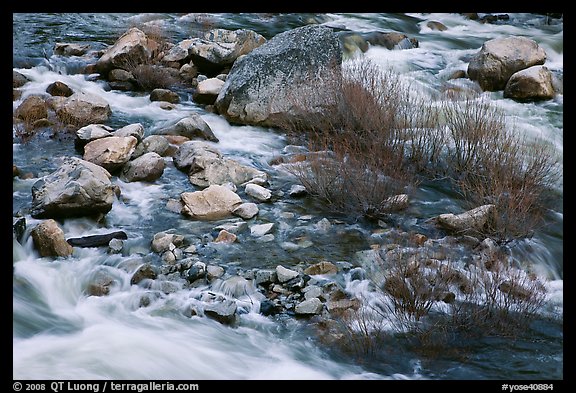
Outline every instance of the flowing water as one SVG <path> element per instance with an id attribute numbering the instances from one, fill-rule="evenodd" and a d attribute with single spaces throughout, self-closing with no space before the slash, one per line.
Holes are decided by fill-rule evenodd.
<path id="1" fill-rule="evenodd" d="M 13 379 L 492 379 L 563 379 L 563 200 L 549 212 L 548 225 L 531 238 L 510 244 L 511 254 L 546 282 L 548 304 L 540 317 L 519 338 L 471 338 L 460 353 L 428 356 L 406 345 L 400 337 L 389 342 L 385 354 L 360 363 L 329 349 L 318 340 L 310 326 L 303 320 L 284 315 L 267 318 L 258 313 L 258 298 L 245 301 L 237 326 L 229 327 L 207 318 L 191 317 L 185 311 L 199 299 L 195 289 L 182 288 L 177 282 L 168 293 L 130 284 L 131 270 L 137 260 L 160 262 L 148 246 L 154 233 L 170 229 L 196 239 L 213 232 L 216 223 L 191 221 L 166 209 L 166 202 L 194 188 L 167 158 L 164 175 L 153 183 L 125 183 L 114 177 L 123 194 L 100 224 L 86 218 L 66 219 L 61 224 L 67 238 L 123 230 L 129 235 L 122 254 L 109 254 L 101 248 L 76 248 L 72 257 L 60 259 L 41 258 L 33 248 L 29 232 L 38 221 L 25 213 L 28 228 L 22 245 L 13 242 Z M 130 26 L 145 23 L 160 27 L 174 44 L 203 28 L 251 29 L 269 38 L 280 32 L 309 23 L 317 23 L 358 32 L 399 31 L 419 40 L 419 48 L 394 51 L 372 46 L 364 55 L 435 92 L 442 88 L 451 72 L 466 69 L 469 59 L 487 39 L 512 35 L 531 37 L 547 51 L 546 66 L 561 78 L 563 73 L 563 21 L 532 14 L 510 14 L 510 20 L 484 25 L 457 14 L 13 14 L 13 68 L 31 79 L 14 105 L 15 109 L 29 94 L 43 94 L 50 83 L 60 80 L 75 90 L 89 91 L 102 97 L 111 105 L 113 128 L 140 121 L 148 134 L 191 113 L 199 112 L 221 142 L 214 144 L 226 156 L 269 172 L 274 193 L 287 192 L 295 179 L 267 163 L 287 145 L 286 137 L 274 129 L 230 125 L 223 117 L 206 112 L 188 97 L 167 112 L 143 95 L 105 89 L 103 83 L 78 72 L 95 58 L 58 56 L 52 53 L 55 42 L 88 43 L 93 51 L 108 47 Z M 274 240 L 265 243 L 249 238 L 224 248 L 209 244 L 198 251 L 203 260 L 229 268 L 290 267 L 302 261 L 350 261 L 355 252 L 369 249 L 378 233 L 370 223 L 352 222 L 330 215 L 322 205 L 311 199 L 279 198 L 277 202 L 261 205 L 257 223 L 275 222 Z M 60 157 L 77 155 L 72 141 L 55 138 L 24 144 L 13 142 L 13 161 L 23 173 L 32 172 L 32 179 L 13 179 L 13 213 L 26 212 L 31 202 L 31 187 L 37 179 L 57 169 Z M 563 94 L 545 102 L 519 103 L 503 98 L 501 91 L 489 95 L 523 133 L 553 145 L 561 158 L 563 150 Z M 428 217 L 461 208 L 450 190 L 422 186 L 408 213 L 399 219 L 404 227 L 420 225 Z M 83 290 L 100 271 L 116 280 L 108 296 L 87 296 Z M 315 223 L 326 217 L 335 223 L 327 234 L 315 229 Z M 292 250 L 280 245 L 306 238 L 307 246 Z M 426 23 L 431 20 L 442 22 L 449 29 L 442 31 L 431 30 Z M 155 295 L 147 307 L 139 307 L 143 293 Z M 347 287 L 351 292 L 366 293 L 366 286 Z M 555 191 L 562 194 L 562 178 Z"/>

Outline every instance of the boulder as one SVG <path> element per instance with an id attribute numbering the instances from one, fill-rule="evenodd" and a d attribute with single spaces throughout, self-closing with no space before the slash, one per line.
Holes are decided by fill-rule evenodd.
<path id="1" fill-rule="evenodd" d="M 193 95 L 193 100 L 198 103 L 206 105 L 211 105 L 215 102 L 217 97 L 221 90 L 225 82 L 223 80 L 216 78 L 209 78 L 198 83 L 197 88 Z"/>
<path id="2" fill-rule="evenodd" d="M 553 79 L 552 74 L 546 66 L 533 66 L 517 72 L 511 76 L 506 85 L 503 94 L 505 98 L 510 98 L 523 101 L 528 100 L 546 100 L 554 98 L 555 92 L 553 85 Z"/>
<path id="3" fill-rule="evenodd" d="M 210 127 L 202 118 L 199 114 L 194 113 L 189 116 L 180 120 L 173 125 L 153 131 L 153 135 L 174 135 L 186 137 L 190 139 L 199 138 L 214 142 L 218 142 L 219 141 L 212 131 Z"/>
<path id="4" fill-rule="evenodd" d="M 121 239 L 125 240 L 128 238 L 126 233 L 123 231 L 114 231 L 114 232 L 103 234 L 85 236 L 78 238 L 71 238 L 67 239 L 68 244 L 72 246 L 81 247 L 92 247 L 107 246 L 112 239 Z"/>
<path id="5" fill-rule="evenodd" d="M 133 285 L 137 284 L 146 279 L 156 279 L 158 274 L 158 269 L 148 263 L 146 263 L 139 267 L 133 275 L 130 280 L 130 284 Z"/>
<path id="6" fill-rule="evenodd" d="M 207 304 L 204 308 L 204 314 L 208 317 L 217 321 L 223 324 L 231 324 L 235 321 L 236 315 L 237 306 L 235 301 L 227 299 L 219 302 L 215 302 Z"/>
<path id="7" fill-rule="evenodd" d="M 184 205 L 182 209 L 182 213 L 198 220 L 215 220 L 230 217 L 234 209 L 243 202 L 241 198 L 235 193 L 226 187 L 218 185 L 212 185 L 202 191 L 188 192 L 181 193 L 181 199 Z"/>
<path id="8" fill-rule="evenodd" d="M 130 182 L 139 181 L 152 182 L 161 177 L 165 168 L 165 161 L 161 156 L 153 152 L 149 152 L 133 160 L 126 163 L 122 169 L 120 176 L 123 181 Z"/>
<path id="9" fill-rule="evenodd" d="M 24 75 L 14 70 L 13 71 L 13 88 L 17 88 L 22 86 L 28 82 L 30 81 L 30 79 Z"/>
<path id="10" fill-rule="evenodd" d="M 242 203 L 232 211 L 232 215 L 233 214 L 246 220 L 248 220 L 254 217 L 259 213 L 259 209 L 257 205 L 254 203 Z"/>
<path id="11" fill-rule="evenodd" d="M 538 45 L 535 41 L 525 37 L 515 36 L 498 38 L 487 41 L 483 44 L 480 50 L 470 61 L 468 66 L 467 73 L 470 79 L 478 82 L 481 88 L 486 91 L 490 91 L 503 90 L 510 77 L 517 72 L 535 65 L 543 65 L 546 59 L 546 54 L 544 49 Z"/>
<path id="12" fill-rule="evenodd" d="M 384 32 L 377 31 L 373 32 L 363 33 L 363 38 L 369 43 L 374 46 L 383 46 L 390 50 L 408 49 L 419 48 L 419 43 L 417 39 L 408 37 L 406 34 L 397 32 Z"/>
<path id="13" fill-rule="evenodd" d="M 158 88 L 151 91 L 150 96 L 150 100 L 153 101 L 163 101 L 175 104 L 179 103 L 180 101 L 179 95 L 175 92 L 168 89 L 166 89 Z"/>
<path id="14" fill-rule="evenodd" d="M 110 47 L 105 52 L 96 63 L 96 68 L 98 72 L 106 76 L 111 69 L 116 68 L 130 70 L 137 65 L 145 63 L 152 58 L 152 49 L 145 33 L 137 28 L 130 28 Z"/>
<path id="15" fill-rule="evenodd" d="M 250 229 L 251 235 L 257 237 L 261 237 L 267 234 L 273 229 L 274 225 L 274 223 L 267 223 L 265 224 L 259 224 L 251 226 Z"/>
<path id="16" fill-rule="evenodd" d="M 317 298 L 316 297 L 303 301 L 295 306 L 295 313 L 301 315 L 308 315 L 321 314 L 323 307 L 323 303 Z"/>
<path id="17" fill-rule="evenodd" d="M 48 118 L 48 108 L 47 104 L 42 96 L 32 95 L 24 99 L 18 107 L 15 112 L 16 117 L 30 124 L 38 120 Z"/>
<path id="18" fill-rule="evenodd" d="M 250 124 L 266 126 L 279 126 L 288 118 L 295 116 L 301 120 L 307 117 L 303 110 L 314 113 L 331 104 L 330 98 L 335 96 L 325 81 L 340 80 L 341 76 L 342 51 L 338 37 L 331 28 L 325 26 L 311 25 L 293 29 L 279 34 L 246 55 L 236 60 L 215 102 L 215 106 L 219 113 L 233 123 Z M 295 112 L 293 108 L 302 94 L 307 94 L 308 101 Z"/>
<path id="19" fill-rule="evenodd" d="M 167 139 L 163 136 L 159 135 L 151 135 L 142 140 L 141 144 L 138 144 L 133 154 L 132 153 L 132 158 L 136 158 L 141 156 L 146 153 L 150 152 L 154 152 L 163 157 L 169 154 L 170 148 L 170 144 Z"/>
<path id="20" fill-rule="evenodd" d="M 201 72 L 209 74 L 215 74 L 224 68 L 233 64 L 238 57 L 249 53 L 266 42 L 266 39 L 261 35 L 253 31 L 245 29 L 239 29 L 234 31 L 223 29 L 213 29 L 205 33 L 203 38 L 194 40 L 189 47 L 188 51 L 191 59 Z"/>
<path id="21" fill-rule="evenodd" d="M 436 217 L 436 224 L 441 227 L 452 232 L 463 234 L 470 232 L 482 232 L 485 226 L 492 218 L 495 211 L 495 205 L 490 204 L 488 205 L 484 205 L 470 210 L 457 215 L 450 213 L 446 214 L 442 214 Z"/>
<path id="22" fill-rule="evenodd" d="M 268 178 L 266 173 L 249 166 L 243 165 L 234 160 L 225 158 L 218 159 L 202 158 L 195 161 L 195 166 L 191 167 L 189 174 L 189 179 L 192 184 L 201 187 L 206 187 L 210 185 L 222 185 L 228 183 L 238 185 L 259 179 L 264 181 Z"/>
<path id="23" fill-rule="evenodd" d="M 120 137 L 125 137 L 132 136 L 136 138 L 139 143 L 144 135 L 144 126 L 140 123 L 133 123 L 116 130 L 113 134 L 113 136 Z"/>
<path id="24" fill-rule="evenodd" d="M 87 161 L 74 157 L 66 157 L 62 165 L 54 172 L 41 178 L 32 185 L 32 200 L 31 215 L 35 218 L 46 218 L 87 216 L 95 214 L 106 214 L 111 210 L 115 195 L 115 187 L 110 181 L 111 175 L 106 169 Z"/>
<path id="25" fill-rule="evenodd" d="M 284 283 L 292 279 L 296 278 L 299 274 L 296 270 L 288 269 L 280 265 L 278 265 L 275 270 L 277 279 L 280 283 Z"/>
<path id="26" fill-rule="evenodd" d="M 250 184 L 246 184 L 245 189 L 246 194 L 261 202 L 265 202 L 270 200 L 272 195 L 270 191 L 270 190 L 267 189 L 257 184 L 249 183 Z"/>
<path id="27" fill-rule="evenodd" d="M 130 158 L 135 149 L 138 140 L 132 136 L 123 137 L 111 136 L 112 137 L 103 138 L 92 141 L 88 143 L 84 146 L 84 160 L 88 161 L 101 166 L 111 172 L 115 171 L 124 165 Z"/>
<path id="28" fill-rule="evenodd" d="M 112 136 L 113 128 L 102 124 L 91 124 L 86 126 L 79 128 L 76 132 L 75 146 L 78 150 L 83 151 L 85 145 L 90 142 L 94 140 L 106 137 Z"/>
<path id="29" fill-rule="evenodd" d="M 73 91 L 69 86 L 64 83 L 60 81 L 56 81 L 52 83 L 46 88 L 46 92 L 52 96 L 58 96 L 67 97 L 71 96 L 74 92 Z"/>
<path id="30" fill-rule="evenodd" d="M 204 169 L 205 163 L 221 159 L 222 155 L 219 150 L 208 144 L 201 141 L 189 141 L 181 144 L 174 156 L 173 159 L 176 168 L 187 173 L 191 171 L 197 172 Z"/>
<path id="31" fill-rule="evenodd" d="M 55 43 L 53 50 L 55 55 L 68 56 L 81 56 L 87 53 L 90 48 L 89 44 L 64 43 L 63 43 Z"/>
<path id="32" fill-rule="evenodd" d="M 66 242 L 63 230 L 58 225 L 56 221 L 52 219 L 48 219 L 37 225 L 31 232 L 32 240 L 41 257 L 65 257 L 71 255 L 73 251 L 73 247 Z"/>
<path id="33" fill-rule="evenodd" d="M 65 124 L 69 124 L 80 127 L 91 124 L 98 123 L 105 123 L 109 118 L 111 114 L 110 105 L 101 97 L 91 93 L 81 92 L 77 92 L 67 98 L 57 110 L 56 113 L 61 122 Z"/>

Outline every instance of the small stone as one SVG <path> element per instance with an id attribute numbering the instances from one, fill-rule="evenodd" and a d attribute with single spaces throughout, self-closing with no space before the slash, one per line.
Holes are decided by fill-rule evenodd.
<path id="1" fill-rule="evenodd" d="M 259 185 L 252 183 L 250 183 L 245 186 L 245 190 L 246 194 L 258 200 L 258 201 L 265 202 L 269 200 L 270 200 L 272 194 L 271 194 L 270 190 L 267 189 Z"/>
<path id="2" fill-rule="evenodd" d="M 299 274 L 298 272 L 290 269 L 288 269 L 280 265 L 279 264 L 276 268 L 276 272 L 277 276 L 279 282 L 282 283 L 286 282 L 298 276 Z"/>
<path id="3" fill-rule="evenodd" d="M 237 236 L 234 234 L 227 231 L 223 229 L 219 233 L 217 237 L 214 241 L 216 243 L 220 243 L 229 244 L 233 243 L 237 240 Z"/>
<path id="4" fill-rule="evenodd" d="M 262 224 L 254 225 L 250 227 L 251 235 L 256 237 L 260 237 L 265 235 L 271 231 L 274 226 L 274 223 L 268 223 L 266 224 Z"/>
<path id="5" fill-rule="evenodd" d="M 316 297 L 306 300 L 296 305 L 295 310 L 295 314 L 306 315 L 320 314 L 323 308 L 323 303 L 317 298 Z"/>

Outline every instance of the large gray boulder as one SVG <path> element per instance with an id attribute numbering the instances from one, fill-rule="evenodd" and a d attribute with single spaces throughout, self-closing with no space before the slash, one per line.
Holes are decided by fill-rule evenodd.
<path id="1" fill-rule="evenodd" d="M 63 123 L 81 127 L 86 125 L 98 123 L 105 123 L 109 118 L 111 114 L 111 110 L 110 106 L 106 100 L 99 96 L 91 93 L 81 92 L 76 92 L 65 100 L 58 108 L 56 112 L 58 117 Z"/>
<path id="2" fill-rule="evenodd" d="M 115 195 L 115 187 L 110 181 L 111 175 L 106 169 L 84 160 L 74 157 L 64 158 L 64 163 L 54 172 L 36 181 L 32 187 L 32 201 L 31 214 L 33 218 L 77 217 L 108 213 L 111 210 Z"/>
<path id="3" fill-rule="evenodd" d="M 196 166 L 189 171 L 189 179 L 192 184 L 201 187 L 207 187 L 211 185 L 222 185 L 231 182 L 237 186 L 250 181 L 255 181 L 266 182 L 268 177 L 266 173 L 255 168 L 241 164 L 234 160 L 225 158 L 219 159 L 200 159 L 196 160 Z"/>
<path id="4" fill-rule="evenodd" d="M 171 135 L 184 136 L 190 139 L 200 138 L 208 141 L 217 142 L 219 141 L 208 124 L 205 122 L 199 114 L 195 113 L 180 120 L 174 124 L 164 128 L 156 130 L 152 133 L 155 135 Z"/>
<path id="5" fill-rule="evenodd" d="M 339 38 L 330 27 L 310 25 L 283 32 L 244 56 L 236 60 L 215 102 L 218 112 L 231 122 L 267 126 L 278 126 L 285 122 L 287 117 L 298 115 L 299 118 L 306 118 L 306 113 L 302 113 L 303 109 L 312 112 L 317 112 L 329 104 L 330 90 L 334 80 L 338 81 L 341 77 L 342 51 Z M 306 104 L 302 105 L 301 94 L 306 94 Z"/>
<path id="6" fill-rule="evenodd" d="M 519 71 L 512 75 L 508 81 L 504 90 L 504 97 L 519 100 L 545 100 L 554 98 L 555 92 L 553 85 L 553 79 L 552 74 L 548 68 L 544 66 L 534 66 L 523 70 Z"/>
<path id="7" fill-rule="evenodd" d="M 84 160 L 91 162 L 104 168 L 112 172 L 118 169 L 130 160 L 132 154 L 136 148 L 137 140 L 134 136 L 112 136 L 94 140 L 88 143 L 84 147 Z"/>
<path id="8" fill-rule="evenodd" d="M 109 47 L 96 63 L 96 68 L 98 72 L 106 76 L 111 69 L 116 68 L 127 70 L 129 71 L 137 65 L 145 63 L 151 59 L 153 49 L 145 33 L 137 28 L 132 28 L 127 31 L 110 47 Z"/>
<path id="9" fill-rule="evenodd" d="M 483 44 L 479 52 L 470 61 L 467 72 L 470 79 L 477 81 L 482 89 L 486 91 L 490 91 L 503 90 L 510 77 L 515 73 L 519 71 L 535 65 L 541 65 L 545 63 L 546 59 L 546 51 L 533 40 L 523 37 L 511 36 L 513 37 L 498 38 L 487 41 Z"/>

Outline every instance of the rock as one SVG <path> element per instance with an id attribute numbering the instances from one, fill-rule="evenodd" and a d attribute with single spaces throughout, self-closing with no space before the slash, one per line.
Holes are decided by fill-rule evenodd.
<path id="1" fill-rule="evenodd" d="M 20 243 L 21 243 L 26 229 L 26 221 L 25 217 L 13 217 L 13 235 L 16 240 Z"/>
<path id="2" fill-rule="evenodd" d="M 304 270 L 304 273 L 310 275 L 331 274 L 335 274 L 338 272 L 338 268 L 335 265 L 330 262 L 326 261 L 322 261 L 322 262 L 317 263 L 310 266 Z"/>
<path id="3" fill-rule="evenodd" d="M 405 34 L 397 32 L 384 32 L 376 31 L 374 32 L 369 32 L 362 35 L 365 40 L 372 45 L 377 46 L 383 46 L 390 50 L 407 49 L 419 48 L 419 43 L 417 39 L 409 37 Z"/>
<path id="4" fill-rule="evenodd" d="M 261 314 L 265 316 L 269 316 L 274 315 L 280 312 L 280 310 L 278 306 L 274 304 L 271 300 L 267 299 L 264 299 L 260 304 L 260 314 Z"/>
<path id="5" fill-rule="evenodd" d="M 109 294 L 110 288 L 114 282 L 113 278 L 104 271 L 99 270 L 92 276 L 88 284 L 86 289 L 86 293 L 90 296 L 104 296 Z"/>
<path id="6" fill-rule="evenodd" d="M 511 76 L 506 85 L 503 94 L 505 98 L 510 98 L 518 100 L 546 100 L 554 98 L 555 94 L 555 90 L 553 86 L 553 81 L 552 74 L 546 66 L 533 66 L 517 72 Z"/>
<path id="7" fill-rule="evenodd" d="M 250 183 L 245 186 L 245 190 L 246 194 L 252 197 L 261 202 L 265 202 L 270 200 L 272 194 L 271 194 L 270 190 L 267 189 L 259 185 L 251 183 Z"/>
<path id="8" fill-rule="evenodd" d="M 259 214 L 259 209 L 257 205 L 254 203 L 242 203 L 232 211 L 232 215 L 233 214 L 242 218 L 246 220 L 248 220 L 254 217 Z"/>
<path id="9" fill-rule="evenodd" d="M 206 274 L 208 281 L 212 281 L 223 276 L 224 274 L 224 270 L 222 267 L 213 265 L 209 265 L 206 269 Z"/>
<path id="10" fill-rule="evenodd" d="M 292 197 L 296 198 L 297 197 L 301 197 L 307 195 L 307 190 L 304 186 L 300 185 L 292 185 L 289 191 L 288 192 L 289 196 Z"/>
<path id="11" fill-rule="evenodd" d="M 271 270 L 268 270 L 260 269 L 256 271 L 254 279 L 254 285 L 265 284 L 273 283 L 277 280 L 277 276 L 275 271 Z"/>
<path id="12" fill-rule="evenodd" d="M 100 123 L 105 123 L 109 118 L 111 114 L 111 110 L 109 104 L 101 97 L 91 93 L 81 92 L 76 92 L 66 99 L 56 112 L 59 119 L 62 123 L 80 127 L 91 124 Z"/>
<path id="13" fill-rule="evenodd" d="M 216 78 L 210 78 L 200 82 L 199 82 L 196 90 L 193 95 L 193 100 L 198 103 L 206 105 L 211 105 L 215 103 L 216 99 L 222 88 L 224 84 L 223 80 Z"/>
<path id="14" fill-rule="evenodd" d="M 218 226 L 213 229 L 218 231 L 222 230 L 226 230 L 226 231 L 234 234 L 238 234 L 244 231 L 247 227 L 247 226 L 246 222 L 242 221 L 236 221 L 238 222 L 226 223 Z"/>
<path id="15" fill-rule="evenodd" d="M 440 22 L 436 21 L 428 21 L 426 24 L 427 27 L 432 30 L 437 31 L 444 31 L 448 29 L 445 25 Z"/>
<path id="16" fill-rule="evenodd" d="M 119 69 L 117 68 L 118 69 L 113 69 L 109 72 L 108 76 L 108 80 L 112 82 L 113 81 L 123 82 L 136 83 L 136 80 L 131 72 L 127 71 L 123 69 Z"/>
<path id="17" fill-rule="evenodd" d="M 140 123 L 134 123 L 125 126 L 119 129 L 114 132 L 113 136 L 120 137 L 125 137 L 132 136 L 136 138 L 139 143 L 144 135 L 144 126 Z"/>
<path id="18" fill-rule="evenodd" d="M 314 285 L 309 285 L 303 289 L 305 300 L 308 300 L 314 298 L 318 298 L 323 295 L 323 291 L 321 287 Z"/>
<path id="19" fill-rule="evenodd" d="M 138 268 L 131 278 L 130 282 L 131 286 L 137 284 L 146 279 L 156 279 L 158 274 L 157 272 L 157 268 L 148 263 L 146 263 Z"/>
<path id="20" fill-rule="evenodd" d="M 221 90 L 215 103 L 216 110 L 231 122 L 236 123 L 269 126 L 280 126 L 285 120 L 296 117 L 303 122 L 308 113 L 293 113 L 294 104 L 305 90 L 308 94 L 305 111 L 316 112 L 323 107 L 330 105 L 329 99 L 333 94 L 324 82 L 321 88 L 314 86 L 311 81 L 340 80 L 341 74 L 342 52 L 338 36 L 329 27 L 313 25 L 297 28 L 278 34 L 262 45 L 235 61 Z M 316 94 L 309 94 L 312 90 Z"/>
<path id="21" fill-rule="evenodd" d="M 483 228 L 491 219 L 495 211 L 495 205 L 488 204 L 490 205 L 484 205 L 456 215 L 450 213 L 437 216 L 436 220 L 436 224 L 450 231 L 462 234 L 469 232 L 482 232 Z"/>
<path id="22" fill-rule="evenodd" d="M 30 81 L 30 79 L 24 75 L 14 70 L 13 71 L 13 88 L 17 88 L 21 87 L 25 84 Z"/>
<path id="23" fill-rule="evenodd" d="M 172 245 L 178 247 L 182 245 L 184 241 L 184 237 L 181 235 L 174 234 L 163 232 L 159 232 L 154 235 L 151 243 L 151 247 L 154 252 L 160 253 L 170 249 Z"/>
<path id="24" fill-rule="evenodd" d="M 201 187 L 206 187 L 210 185 L 223 185 L 230 182 L 236 185 L 240 185 L 244 183 L 261 179 L 264 181 L 268 178 L 266 173 L 251 167 L 241 164 L 234 160 L 225 158 L 219 159 L 214 159 L 206 155 L 197 158 L 194 162 L 195 165 L 190 167 L 189 179 L 192 184 Z"/>
<path id="25" fill-rule="evenodd" d="M 168 52 L 162 59 L 163 63 L 170 62 L 180 62 L 189 60 L 190 57 L 189 52 L 190 48 L 196 40 L 192 39 L 185 39 L 172 47 Z"/>
<path id="26" fill-rule="evenodd" d="M 250 227 L 250 231 L 252 236 L 259 237 L 263 236 L 267 234 L 271 231 L 274 226 L 274 223 L 265 223 L 267 224 L 262 224 L 254 225 Z"/>
<path id="27" fill-rule="evenodd" d="M 72 246 L 81 247 L 96 247 L 109 245 L 109 242 L 113 239 L 121 239 L 125 240 L 128 238 L 126 233 L 123 231 L 115 231 L 110 233 L 85 236 L 78 238 L 71 238 L 67 239 L 68 244 Z"/>
<path id="28" fill-rule="evenodd" d="M 349 309 L 358 310 L 361 304 L 358 299 L 342 299 L 338 300 L 330 300 L 326 302 L 326 307 L 330 313 L 341 313 Z"/>
<path id="29" fill-rule="evenodd" d="M 64 237 L 64 233 L 55 220 L 49 219 L 42 222 L 32 229 L 31 234 L 35 248 L 37 249 L 41 257 L 66 257 L 72 254 L 73 250 L 73 247 L 67 243 Z"/>
<path id="30" fill-rule="evenodd" d="M 237 240 L 237 236 L 236 235 L 225 230 L 221 230 L 218 235 L 216 239 L 213 241 L 216 243 L 222 243 L 229 244 L 233 243 Z"/>
<path id="31" fill-rule="evenodd" d="M 222 29 L 214 29 L 206 32 L 203 39 L 198 39 L 194 40 L 188 50 L 190 57 L 195 65 L 203 72 L 210 74 L 215 74 L 222 70 L 224 67 L 232 65 L 240 56 L 245 55 L 266 42 L 266 39 L 261 35 L 250 30 L 244 29 L 239 29 L 234 31 Z"/>
<path id="32" fill-rule="evenodd" d="M 32 200 L 31 215 L 35 218 L 89 216 L 95 214 L 106 214 L 111 210 L 115 195 L 115 186 L 110 182 L 111 174 L 103 168 L 87 161 L 74 157 L 66 157 L 59 169 L 35 182 L 32 187 Z"/>
<path id="33" fill-rule="evenodd" d="M 111 69 L 116 68 L 127 70 L 131 70 L 137 65 L 147 63 L 151 58 L 153 48 L 149 46 L 149 41 L 145 33 L 137 28 L 130 28 L 110 47 L 105 52 L 96 63 L 96 68 L 102 75 L 106 76 Z"/>
<path id="34" fill-rule="evenodd" d="M 84 160 L 91 162 L 104 168 L 111 172 L 115 171 L 124 165 L 130 158 L 135 149 L 138 140 L 134 136 L 122 137 L 110 136 L 112 137 L 103 138 L 91 141 L 84 146 Z"/>
<path id="35" fill-rule="evenodd" d="M 76 133 L 75 147 L 80 150 L 83 151 L 85 145 L 90 142 L 97 139 L 108 137 L 114 135 L 110 132 L 114 130 L 108 126 L 100 124 L 91 124 L 78 129 Z"/>
<path id="36" fill-rule="evenodd" d="M 288 281 L 297 277 L 298 277 L 299 273 L 298 272 L 294 270 L 288 269 L 280 265 L 279 264 L 276 268 L 276 274 L 277 278 L 280 283 L 284 283 Z"/>
<path id="37" fill-rule="evenodd" d="M 323 303 L 317 298 L 315 297 L 304 301 L 296 305 L 295 309 L 295 313 L 301 315 L 320 314 L 323 308 Z"/>
<path id="38" fill-rule="evenodd" d="M 468 66 L 467 73 L 470 79 L 478 82 L 481 88 L 486 91 L 490 91 L 503 90 L 510 77 L 517 72 L 532 66 L 545 64 L 546 56 L 545 50 L 541 47 L 533 40 L 524 37 L 516 36 L 498 38 L 487 41 L 483 44 L 479 52 L 470 61 Z"/>
<path id="39" fill-rule="evenodd" d="M 328 219 L 327 218 L 323 218 L 315 224 L 316 229 L 320 232 L 325 233 L 329 231 L 332 226 L 332 225 Z"/>
<path id="40" fill-rule="evenodd" d="M 236 302 L 232 300 L 227 299 L 220 302 L 216 302 L 207 304 L 204 308 L 204 314 L 208 317 L 217 321 L 223 324 L 228 325 L 234 323 L 236 317 L 236 313 L 237 307 Z"/>
<path id="41" fill-rule="evenodd" d="M 204 268 L 200 265 L 195 264 L 189 268 L 186 278 L 188 282 L 192 283 L 199 279 L 204 278 L 206 275 L 206 269 Z"/>
<path id="42" fill-rule="evenodd" d="M 234 209 L 243 202 L 241 198 L 235 193 L 225 187 L 217 185 L 212 185 L 202 191 L 188 192 L 181 193 L 181 199 L 184 205 L 181 213 L 189 216 L 194 219 L 203 220 L 215 220 L 225 218 L 231 216 Z"/>
<path id="43" fill-rule="evenodd" d="M 116 238 L 113 239 L 112 238 L 108 244 L 109 249 L 109 253 L 121 253 L 124 246 L 124 241 L 120 239 Z"/>
<path id="44" fill-rule="evenodd" d="M 27 124 L 31 124 L 37 120 L 44 119 L 48 117 L 48 108 L 47 104 L 44 99 L 40 96 L 35 95 L 31 95 L 24 99 L 18 107 L 15 112 L 15 116 L 20 119 L 24 120 Z"/>
<path id="45" fill-rule="evenodd" d="M 210 162 L 221 159 L 222 157 L 221 153 L 215 148 L 204 142 L 200 141 L 189 141 L 181 144 L 178 150 L 174 155 L 173 160 L 176 168 L 187 173 L 191 171 L 196 172 L 203 170 L 206 162 Z"/>
<path id="46" fill-rule="evenodd" d="M 165 161 L 161 156 L 153 152 L 149 152 L 133 160 L 126 163 L 122 169 L 120 176 L 121 179 L 127 182 L 141 181 L 152 182 L 161 177 L 165 168 Z"/>
<path id="47" fill-rule="evenodd" d="M 194 113 L 194 114 L 180 120 L 176 123 L 168 127 L 153 131 L 153 135 L 171 135 L 184 136 L 190 139 L 201 138 L 213 142 L 219 142 L 218 138 L 213 133 L 209 126 L 202 118 L 199 114 Z"/>
<path id="48" fill-rule="evenodd" d="M 52 96 L 59 96 L 68 97 L 72 95 L 74 93 L 70 87 L 64 83 L 60 81 L 57 81 L 52 83 L 46 88 L 46 92 L 50 94 Z"/>
<path id="49" fill-rule="evenodd" d="M 150 96 L 150 100 L 153 101 L 163 101 L 171 103 L 176 104 L 180 102 L 180 99 L 178 94 L 170 90 L 158 88 L 151 91 Z"/>
<path id="50" fill-rule="evenodd" d="M 158 135 L 151 135 L 143 139 L 141 143 L 137 145 L 135 150 L 133 154 L 132 153 L 132 158 L 137 158 L 141 156 L 146 153 L 153 152 L 163 157 L 168 155 L 170 149 L 170 145 L 168 141 L 164 136 Z"/>
<path id="51" fill-rule="evenodd" d="M 55 43 L 53 50 L 55 55 L 68 56 L 81 56 L 87 53 L 90 48 L 89 44 L 65 43 Z"/>

